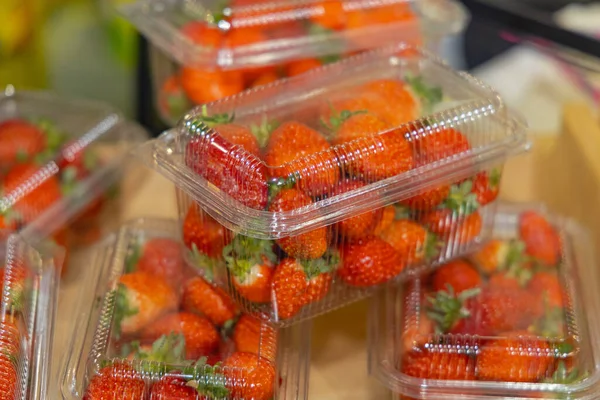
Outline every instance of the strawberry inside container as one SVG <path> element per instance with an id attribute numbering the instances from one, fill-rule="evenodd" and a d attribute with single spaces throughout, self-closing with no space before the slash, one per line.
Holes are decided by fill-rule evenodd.
<path id="1" fill-rule="evenodd" d="M 61 246 L 91 243 L 100 237 L 102 226 L 115 211 L 115 197 L 124 157 L 134 144 L 144 140 L 146 133 L 135 124 L 126 122 L 120 114 L 100 103 L 62 98 L 43 92 L 23 92 L 8 88 L 0 98 L 0 139 L 3 144 L 0 153 L 0 228 L 18 230 L 31 241 L 41 241 L 49 238 Z"/>
<path id="2" fill-rule="evenodd" d="M 63 395 L 67 398 L 103 399 L 107 396 L 117 399 L 140 400 L 151 398 L 206 399 L 281 399 L 306 398 L 307 366 L 309 357 L 310 323 L 280 331 L 251 316 L 243 314 L 227 294 L 204 279 L 196 268 L 186 262 L 176 220 L 140 219 L 123 225 L 117 234 L 91 251 L 89 259 L 96 268 L 98 278 L 84 289 L 90 301 L 84 305 L 76 329 L 79 335 L 73 338 L 63 382 Z"/>
<path id="3" fill-rule="evenodd" d="M 550 214 L 540 207 L 502 205 L 496 217 L 495 238 L 487 242 L 476 252 L 443 265 L 437 271 L 400 286 L 388 288 L 373 298 L 369 324 L 370 373 L 387 386 L 401 399 L 448 399 L 515 398 L 522 399 L 555 398 L 592 399 L 597 392 L 598 354 L 594 347 L 599 334 L 597 316 L 598 299 L 594 287 L 595 278 L 594 263 L 586 234 L 572 222 Z"/>
<path id="4" fill-rule="evenodd" d="M 197 108 L 186 115 L 180 126 L 141 148 L 139 154 L 152 166 L 172 180 L 178 188 L 183 237 L 190 261 L 205 271 L 206 277 L 227 290 L 245 311 L 283 326 L 322 313 L 367 295 L 380 285 L 401 276 L 417 274 L 467 250 L 489 235 L 504 161 L 511 153 L 522 149 L 526 141 L 522 124 L 508 112 L 495 92 L 466 75 L 456 73 L 415 47 L 400 45 L 357 56 L 304 75 Z"/>
<path id="5" fill-rule="evenodd" d="M 0 397 L 6 399 L 46 398 L 48 386 L 52 337 L 52 322 L 58 296 L 57 271 L 63 258 L 63 252 L 58 247 L 49 245 L 33 246 L 21 237 L 4 229 L 0 234 L 0 284 L 2 285 L 0 319 Z"/>

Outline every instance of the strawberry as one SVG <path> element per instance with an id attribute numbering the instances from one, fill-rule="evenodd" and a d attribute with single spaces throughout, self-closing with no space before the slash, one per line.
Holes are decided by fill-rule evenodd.
<path id="1" fill-rule="evenodd" d="M 373 232 L 374 236 L 379 236 L 388 229 L 396 218 L 396 208 L 394 205 L 390 205 L 383 208 L 378 221 Z"/>
<path id="2" fill-rule="evenodd" d="M 256 354 L 269 361 L 275 364 L 277 345 L 277 334 L 275 330 L 264 322 L 243 313 L 240 317 L 235 326 L 232 334 L 232 338 L 237 352 L 246 352 Z"/>
<path id="3" fill-rule="evenodd" d="M 332 265 L 337 265 L 336 257 L 334 255 L 315 260 L 301 260 L 289 258 L 282 260 L 275 269 L 272 281 L 273 302 L 278 319 L 286 319 L 291 317 L 298 313 L 303 306 L 312 302 L 317 301 L 324 297 L 327 293 L 329 289 L 331 281 L 330 270 Z"/>
<path id="4" fill-rule="evenodd" d="M 226 384 L 232 398 L 260 400 L 270 400 L 274 394 L 275 379 L 276 373 L 272 364 L 267 360 L 261 357 L 251 353 L 239 352 L 235 352 L 224 361 L 222 365 L 225 374 L 227 378 Z"/>
<path id="5" fill-rule="evenodd" d="M 487 283 L 488 286 L 495 289 L 516 290 L 523 287 L 521 280 L 517 277 L 505 272 L 498 272 L 491 275 Z"/>
<path id="6" fill-rule="evenodd" d="M 187 97 L 195 104 L 203 104 L 212 102 L 230 96 L 238 94 L 244 90 L 244 79 L 242 71 L 234 70 L 214 70 L 189 66 L 181 67 L 180 76 L 181 85 Z"/>
<path id="7" fill-rule="evenodd" d="M 280 79 L 280 77 L 277 72 L 271 71 L 267 71 L 262 73 L 255 78 L 254 79 L 250 78 L 246 78 L 246 80 L 251 80 L 251 84 L 250 84 L 249 88 L 255 88 L 269 84 L 275 82 Z"/>
<path id="8" fill-rule="evenodd" d="M 264 160 L 270 167 L 270 179 L 276 181 L 282 179 L 311 196 L 317 196 L 332 191 L 340 176 L 338 161 L 329 143 L 321 133 L 299 122 L 290 121 L 280 124 L 270 135 L 264 154 Z"/>
<path id="9" fill-rule="evenodd" d="M 227 230 L 220 224 L 206 213 L 202 212 L 198 206 L 193 203 L 188 210 L 183 223 L 183 240 L 186 247 L 198 253 L 200 253 L 212 258 L 220 258 L 224 247 L 230 242 L 231 236 Z"/>
<path id="10" fill-rule="evenodd" d="M 414 167 L 414 163 L 411 145 L 405 138 L 403 128 L 383 132 L 378 134 L 365 136 L 349 142 L 336 146 L 336 152 L 341 164 L 348 174 L 358 177 L 369 183 L 381 180 L 395 176 L 410 170 Z"/>
<path id="11" fill-rule="evenodd" d="M 113 398 L 117 392 L 120 399 L 141 399 L 145 398 L 145 383 L 141 374 L 134 369 L 129 364 L 121 363 L 113 363 L 113 364 L 103 367 L 90 381 L 83 397 L 84 400 L 108 400 Z"/>
<path id="12" fill-rule="evenodd" d="M 328 232 L 326 227 L 318 228 L 296 236 L 290 236 L 276 240 L 277 243 L 291 258 L 312 259 L 320 258 L 326 252 L 328 245 Z M 280 212 L 291 211 L 312 204 L 311 198 L 297 189 L 282 189 L 275 197 L 272 201 L 269 207 L 269 211 L 274 212 Z"/>
<path id="13" fill-rule="evenodd" d="M 510 249 L 509 242 L 497 239 L 492 239 L 485 244 L 481 249 L 471 255 L 470 258 L 482 274 L 490 275 L 497 271 L 501 271 L 505 269 L 506 262 Z"/>
<path id="14" fill-rule="evenodd" d="M 164 281 L 171 285 L 174 289 L 178 289 L 181 283 L 184 263 L 181 246 L 178 242 L 168 238 L 152 238 L 145 242 L 135 268 L 138 271 L 154 275 L 156 278 Z"/>
<path id="15" fill-rule="evenodd" d="M 231 298 L 221 289 L 210 284 L 200 276 L 189 279 L 184 285 L 181 306 L 182 310 L 198 314 L 204 316 L 217 326 L 223 326 L 232 321 L 236 317 L 237 309 Z"/>
<path id="16" fill-rule="evenodd" d="M 180 364 L 185 362 L 185 353 L 186 349 L 185 338 L 181 333 L 172 333 L 167 335 L 162 335 L 151 344 L 142 344 L 137 340 L 121 345 L 120 351 L 121 355 L 126 356 L 128 360 L 140 360 L 158 363 Z"/>
<path id="17" fill-rule="evenodd" d="M 435 291 L 445 290 L 450 285 L 454 291 L 458 295 L 464 291 L 481 287 L 482 285 L 482 278 L 474 267 L 466 261 L 458 259 L 449 262 L 443 265 L 434 273 L 432 281 L 432 289 Z"/>
<path id="18" fill-rule="evenodd" d="M 162 336 L 174 333 L 182 333 L 185 339 L 186 359 L 198 359 L 199 357 L 213 353 L 219 347 L 219 333 L 209 319 L 189 312 L 179 312 L 165 315 L 148 326 L 142 331 L 141 336 L 142 341 L 146 343 L 155 341 Z"/>
<path id="19" fill-rule="evenodd" d="M 562 308 L 564 305 L 564 292 L 563 287 L 557 275 L 553 273 L 545 271 L 539 271 L 533 275 L 526 288 L 547 308 Z"/>
<path id="20" fill-rule="evenodd" d="M 285 67 L 285 74 L 287 77 L 291 77 L 303 74 L 314 69 L 322 66 L 323 64 L 319 59 L 313 58 L 305 59 L 289 62 Z"/>
<path id="21" fill-rule="evenodd" d="M 261 240 L 241 235 L 237 235 L 231 243 L 224 250 L 224 255 L 227 266 L 231 272 L 233 284 L 239 294 L 246 299 L 252 302 L 263 303 L 271 302 L 271 280 L 274 267 L 277 261 L 277 257 L 273 250 L 273 242 L 269 240 Z"/>
<path id="22" fill-rule="evenodd" d="M 20 352 L 20 334 L 18 328 L 10 317 L 5 317 L 0 324 L 0 398 L 10 400 L 16 398 L 17 385 L 19 381 L 18 373 L 17 369 L 19 364 L 19 360 L 22 356 Z"/>
<path id="23" fill-rule="evenodd" d="M 249 128 L 235 123 L 227 123 L 216 125 L 212 128 L 219 133 L 219 135 L 234 145 L 240 146 L 245 150 L 258 158 L 260 154 L 260 148 L 258 140 Z"/>
<path id="24" fill-rule="evenodd" d="M 450 186 L 446 185 L 442 185 L 434 188 L 422 191 L 411 197 L 400 202 L 403 205 L 415 211 L 430 211 L 434 209 L 444 202 L 450 193 Z"/>
<path id="25" fill-rule="evenodd" d="M 410 351 L 404 357 L 401 364 L 401 369 L 402 373 L 416 378 L 427 379 L 462 380 L 475 380 L 475 357 L 474 357 L 444 348 L 436 348 L 435 346 L 429 349 L 422 349 Z"/>
<path id="26" fill-rule="evenodd" d="M 470 150 L 470 144 L 467 138 L 460 132 L 452 128 L 436 128 L 427 127 L 425 133 L 420 136 L 415 136 L 412 138 L 417 154 L 415 161 L 419 166 L 423 165 L 427 165 Z"/>
<path id="27" fill-rule="evenodd" d="M 375 115 L 364 110 L 360 110 L 352 112 L 347 110 L 342 110 L 338 115 L 337 113 L 330 117 L 329 121 L 320 121 L 324 126 L 334 133 L 332 143 L 336 145 L 352 141 L 359 138 L 368 137 L 375 135 L 390 129 L 390 125 L 386 122 Z"/>
<path id="28" fill-rule="evenodd" d="M 430 260 L 437 256 L 439 251 L 439 243 L 435 235 L 431 234 L 421 225 L 408 219 L 400 219 L 392 222 L 392 224 L 380 235 L 381 239 L 390 244 L 399 254 L 406 264 L 411 265 Z"/>
<path id="29" fill-rule="evenodd" d="M 379 107 L 370 109 L 376 110 L 379 116 L 393 126 L 397 127 L 414 120 L 418 117 L 418 106 L 416 100 L 405 83 L 399 80 L 389 79 L 380 79 L 368 83 L 364 85 L 359 89 L 359 93 L 368 93 L 376 95 L 380 100 Z"/>
<path id="30" fill-rule="evenodd" d="M 477 378 L 481 380 L 486 380 L 506 382 L 537 382 L 546 377 L 552 375 L 554 362 L 557 357 L 556 352 L 547 341 L 536 337 L 527 332 L 516 331 L 505 334 L 500 338 L 483 345 L 478 355 L 476 364 Z"/>
<path id="31" fill-rule="evenodd" d="M 406 262 L 396 250 L 389 244 L 381 239 L 373 237 L 374 238 L 361 239 L 355 243 L 345 244 L 341 250 L 341 265 L 337 272 L 339 277 L 348 285 L 362 287 L 374 286 L 388 281 L 402 272 Z"/>
<path id="32" fill-rule="evenodd" d="M 115 295 L 114 335 L 118 338 L 122 335 L 128 336 L 136 333 L 163 315 L 176 309 L 178 304 L 178 300 L 177 296 L 171 287 L 165 282 L 152 275 L 142 272 L 125 273 L 119 278 L 118 285 Z"/>
<path id="33" fill-rule="evenodd" d="M 371 235 L 381 218 L 382 209 L 377 209 L 377 210 L 365 212 L 359 215 L 347 218 L 337 223 L 335 227 L 342 242 L 347 240 L 350 241 Z M 331 196 L 335 196 L 360 189 L 366 185 L 362 182 L 355 180 L 346 179 L 339 182 L 335 189 L 331 192 Z"/>
<path id="34" fill-rule="evenodd" d="M 61 197 L 61 189 L 56 175 L 51 171 L 45 168 L 42 169 L 32 163 L 16 164 L 9 170 L 4 178 L 2 190 L 4 197 L 12 201 L 12 207 L 15 213 L 26 223 L 30 222 L 57 202 Z"/>
<path id="35" fill-rule="evenodd" d="M 231 116 L 208 116 L 203 113 L 198 119 L 189 123 L 188 128 L 192 135 L 186 146 L 185 155 L 185 162 L 191 169 L 237 201 L 250 208 L 262 210 L 266 208 L 268 191 L 267 182 L 267 169 L 263 162 L 254 154 L 246 150 L 245 146 L 250 148 L 252 140 L 246 134 L 232 133 L 226 138 L 206 127 L 217 122 L 229 123 L 233 121 Z M 242 141 L 239 143 L 235 143 L 236 138 Z"/>
<path id="36" fill-rule="evenodd" d="M 153 384 L 150 392 L 150 396 L 149 400 L 201 400 L 201 397 L 196 389 L 188 385 L 188 381 L 174 373 L 168 373 L 162 377 L 159 381 Z"/>
<path id="37" fill-rule="evenodd" d="M 2 295 L 2 302 L 7 305 L 7 309 L 15 312 L 24 311 L 31 284 L 31 274 L 21 259 L 14 259 L 12 264 L 6 267 L 0 268 L 0 282 L 4 289 Z M 4 294 L 8 294 L 8 298 L 4 298 Z"/>
<path id="38" fill-rule="evenodd" d="M 310 19 L 312 23 L 325 30 L 342 30 L 345 26 L 345 15 L 343 2 L 339 0 L 334 0 L 332 1 L 323 1 L 314 4 Z"/>
<path id="39" fill-rule="evenodd" d="M 435 323 L 428 317 L 426 313 L 417 313 L 416 318 L 407 315 L 406 321 L 402 331 L 402 336 L 401 338 L 404 351 L 407 351 L 411 349 L 421 348 L 428 344 L 431 336 L 435 330 Z"/>
<path id="40" fill-rule="evenodd" d="M 541 264 L 549 267 L 556 266 L 560 260 L 561 250 L 561 242 L 559 234 L 549 222 L 540 214 L 534 211 L 526 211 L 521 214 L 519 222 L 519 232 L 521 240 L 525 243 L 525 252 Z"/>
<path id="41" fill-rule="evenodd" d="M 37 154 L 45 150 L 47 143 L 46 137 L 42 129 L 32 123 L 19 119 L 11 119 L 0 122 L 0 141 L 2 144 L 0 151 L 0 168 L 7 168 L 20 161 L 27 161 L 33 158 Z"/>
<path id="42" fill-rule="evenodd" d="M 223 38 L 222 32 L 218 29 L 203 22 L 197 21 L 188 22 L 180 28 L 182 35 L 186 37 L 196 44 L 198 44 L 208 48 L 215 48 L 221 45 Z"/>
<path id="43" fill-rule="evenodd" d="M 160 90 L 158 99 L 159 105 L 159 109 L 164 115 L 170 119 L 180 118 L 183 114 L 193 106 L 188 99 L 182 87 L 180 77 L 177 75 L 173 75 L 164 81 Z"/>
<path id="44" fill-rule="evenodd" d="M 501 178 L 501 170 L 494 169 L 489 172 L 484 171 L 477 174 L 473 182 L 473 192 L 477 195 L 477 200 L 480 206 L 484 206 L 494 201 L 498 197 Z"/>

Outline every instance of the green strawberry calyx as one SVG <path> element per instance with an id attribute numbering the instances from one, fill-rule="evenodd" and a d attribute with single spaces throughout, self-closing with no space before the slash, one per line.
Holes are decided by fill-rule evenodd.
<path id="1" fill-rule="evenodd" d="M 459 214 L 459 216 L 465 216 L 474 213 L 479 207 L 476 194 L 472 192 L 473 184 L 471 180 L 467 180 L 457 185 L 452 185 L 448 196 L 443 203 L 443 207 L 447 208 L 454 212 Z"/>
<path id="2" fill-rule="evenodd" d="M 133 359 L 158 363 L 176 364 L 180 365 L 185 362 L 185 339 L 183 335 L 179 333 L 171 333 L 167 335 L 163 335 L 154 341 L 149 351 L 142 348 L 139 341 L 133 341 L 122 347 L 121 354 L 125 357 L 133 353 Z M 150 372 L 147 368 L 143 368 L 145 372 Z"/>
<path id="3" fill-rule="evenodd" d="M 282 190 L 288 189 L 292 189 L 296 184 L 297 179 L 295 174 L 291 174 L 287 177 L 277 177 L 271 178 L 268 182 L 268 195 L 269 205 L 273 201 Z"/>
<path id="4" fill-rule="evenodd" d="M 273 249 L 273 241 L 258 239 L 242 235 L 236 235 L 230 244 L 224 247 L 223 252 L 223 257 L 227 266 L 234 276 L 242 281 L 244 281 L 255 265 L 264 265 L 273 266 L 277 261 L 277 257 Z"/>
<path id="5" fill-rule="evenodd" d="M 502 172 L 500 168 L 495 168 L 490 171 L 490 172 L 488 180 L 489 187 L 493 190 L 494 190 L 500 186 L 502 176 Z"/>
<path id="6" fill-rule="evenodd" d="M 409 219 L 411 216 L 411 211 L 409 207 L 396 203 L 398 204 L 394 204 L 395 213 L 394 218 L 396 220 L 402 220 Z"/>
<path id="7" fill-rule="evenodd" d="M 191 377 L 187 383 L 187 385 L 197 390 L 199 394 L 207 397 L 211 399 L 220 399 L 229 398 L 229 391 L 226 386 L 227 382 L 227 378 L 221 371 L 221 365 L 218 363 L 213 366 L 207 364 L 207 359 L 203 357 L 191 367 L 185 368 L 183 373 L 187 376 Z"/>
<path id="8" fill-rule="evenodd" d="M 544 381 L 544 383 L 569 384 L 577 383 L 584 379 L 586 374 L 580 374 L 580 372 L 576 367 L 571 370 L 568 369 L 564 360 L 560 360 L 557 364 L 556 370 L 552 376 Z"/>
<path id="9" fill-rule="evenodd" d="M 455 325 L 460 320 L 471 316 L 470 311 L 464 307 L 466 301 L 471 298 L 477 296 L 481 292 L 479 288 L 469 289 L 462 292 L 456 295 L 452 286 L 448 284 L 446 290 L 441 290 L 436 292 L 434 297 L 427 296 L 427 302 L 426 313 L 429 318 L 436 323 L 436 332 L 443 334 L 448 333 Z"/>
<path id="10" fill-rule="evenodd" d="M 431 113 L 436 105 L 442 102 L 443 94 L 441 87 L 435 86 L 428 86 L 424 81 L 423 77 L 419 76 L 414 77 L 406 76 L 405 80 L 409 85 L 414 93 L 419 99 L 424 110 L 423 114 L 427 114 Z"/>
<path id="11" fill-rule="evenodd" d="M 300 265 L 301 265 L 306 276 L 307 281 L 317 277 L 322 274 L 331 272 L 336 269 L 340 262 L 340 256 L 338 252 L 334 250 L 330 250 L 322 257 L 317 259 L 305 260 L 299 260 Z"/>
<path id="12" fill-rule="evenodd" d="M 71 165 L 63 169 L 61 172 L 60 181 L 61 179 L 61 189 L 64 196 L 74 195 L 79 185 L 78 176 L 78 171 L 76 167 Z"/>
<path id="13" fill-rule="evenodd" d="M 135 271 L 138 263 L 142 255 L 142 247 L 143 247 L 141 238 L 137 238 L 133 244 L 127 248 L 125 259 L 125 273 L 130 273 Z"/>
<path id="14" fill-rule="evenodd" d="M 552 307 L 549 302 L 547 293 L 544 293 L 544 297 L 543 299 L 545 311 L 543 317 L 538 320 L 535 324 L 534 327 L 535 332 L 540 335 L 547 338 L 560 338 L 564 337 L 565 319 L 564 310 L 560 307 Z"/>
<path id="15" fill-rule="evenodd" d="M 200 251 L 195 243 L 192 243 L 192 247 L 189 251 L 189 255 L 192 266 L 199 271 L 202 275 L 207 281 L 212 282 L 214 278 L 214 272 L 216 265 L 217 260 L 214 259 Z"/>
<path id="16" fill-rule="evenodd" d="M 56 153 L 60 146 L 67 140 L 68 136 L 53 122 L 48 119 L 42 118 L 35 121 L 35 125 L 37 125 L 44 133 L 46 137 L 46 149 L 43 153 L 50 156 Z"/>
<path id="17" fill-rule="evenodd" d="M 209 115 L 206 105 L 203 105 L 201 109 L 201 113 L 191 120 L 186 123 L 186 126 L 188 130 L 196 134 L 202 136 L 207 134 L 207 128 L 211 128 L 217 125 L 220 125 L 230 123 L 234 121 L 234 114 L 225 114 L 227 113 L 219 114 Z"/>
<path id="18" fill-rule="evenodd" d="M 280 122 L 275 120 L 269 120 L 267 116 L 264 114 L 259 124 L 250 124 L 250 130 L 257 139 L 260 148 L 265 148 L 270 138 L 271 134 L 280 124 Z"/>
<path id="19" fill-rule="evenodd" d="M 443 241 L 439 240 L 438 236 L 428 231 L 426 235 L 425 243 L 423 245 L 423 251 L 424 257 L 423 257 L 425 261 L 430 261 L 436 258 L 439 254 L 444 245 Z"/>
<path id="20" fill-rule="evenodd" d="M 131 307 L 128 301 L 127 296 L 128 289 L 124 284 L 119 283 L 115 293 L 114 317 L 113 334 L 116 339 L 119 339 L 121 334 L 121 324 L 123 320 L 138 313 L 137 309 Z"/>
<path id="21" fill-rule="evenodd" d="M 358 110 L 356 111 L 342 110 L 338 112 L 333 105 L 334 104 L 328 103 L 331 110 L 331 115 L 328 121 L 321 119 L 320 122 L 321 125 L 328 130 L 334 132 L 338 130 L 344 122 L 350 118 L 355 115 L 364 114 L 368 113 L 368 110 Z"/>

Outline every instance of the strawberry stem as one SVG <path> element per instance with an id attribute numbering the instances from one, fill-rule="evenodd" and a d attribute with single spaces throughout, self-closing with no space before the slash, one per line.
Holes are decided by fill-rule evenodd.
<path id="1" fill-rule="evenodd" d="M 409 85 L 413 91 L 418 97 L 421 102 L 426 115 L 432 112 L 435 106 L 441 102 L 443 98 L 443 93 L 441 87 L 427 86 L 422 77 L 420 76 L 413 77 L 407 76 L 406 75 L 405 80 Z"/>
<path id="2" fill-rule="evenodd" d="M 470 311 L 464 307 L 465 302 L 470 298 L 477 296 L 480 292 L 479 288 L 466 290 L 456 295 L 452 286 L 448 284 L 446 290 L 441 290 L 435 293 L 435 297 L 427 296 L 427 301 L 429 305 L 426 309 L 427 316 L 436 323 L 436 332 L 445 334 L 449 332 L 459 320 L 470 317 L 471 315 Z"/>
<path id="3" fill-rule="evenodd" d="M 273 264 L 277 262 L 277 257 L 273 250 L 273 241 L 258 239 L 242 235 L 236 235 L 231 243 L 224 247 L 223 252 L 223 257 L 229 270 L 238 278 L 244 281 L 254 265 Z"/>

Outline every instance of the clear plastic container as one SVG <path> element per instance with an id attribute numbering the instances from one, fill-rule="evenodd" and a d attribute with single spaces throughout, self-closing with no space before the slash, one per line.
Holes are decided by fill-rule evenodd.
<path id="1" fill-rule="evenodd" d="M 283 325 L 327 311 L 370 294 L 375 287 L 398 276 L 420 272 L 467 250 L 489 234 L 503 163 L 510 153 L 521 150 L 526 142 L 523 125 L 508 112 L 493 91 L 467 75 L 455 73 L 414 47 L 400 45 L 360 55 L 301 76 L 285 80 L 193 110 L 183 119 L 180 127 L 141 147 L 139 153 L 148 164 L 172 180 L 179 189 L 179 205 L 184 241 L 190 250 L 190 258 L 216 283 L 228 290 L 245 311 Z"/>
<path id="2" fill-rule="evenodd" d="M 371 374 L 396 393 L 397 398 L 437 400 L 478 399 L 538 399 L 543 398 L 596 399 L 600 390 L 600 351 L 597 344 L 600 337 L 599 302 L 597 288 L 598 276 L 589 235 L 574 222 L 549 213 L 542 206 L 501 204 L 496 217 L 494 238 L 475 253 L 441 267 L 435 273 L 398 286 L 390 286 L 373 297 L 369 317 L 369 369 Z"/>
<path id="3" fill-rule="evenodd" d="M 468 20 L 466 12 L 460 3 L 450 0 L 425 0 L 411 3 L 409 19 L 392 23 L 387 29 L 394 29 L 394 35 L 382 40 L 364 41 L 362 32 L 337 32 L 330 37 L 329 42 L 319 42 L 319 48 L 311 45 L 314 35 L 307 38 L 294 37 L 293 45 L 288 39 L 288 44 L 295 48 L 294 53 L 287 54 L 272 46 L 281 45 L 281 40 L 270 39 L 261 50 L 252 56 L 256 61 L 237 58 L 239 53 L 234 49 L 224 47 L 214 52 L 205 54 L 200 52 L 200 45 L 177 38 L 177 44 L 165 45 L 160 32 L 152 28 L 144 31 L 147 18 L 137 13 L 133 14 L 134 19 L 153 44 L 151 55 L 152 76 L 157 110 L 162 119 L 170 126 L 174 126 L 180 117 L 195 105 L 203 104 L 287 77 L 294 76 L 367 49 L 384 45 L 392 38 L 396 42 L 404 41 L 414 44 L 419 44 L 437 54 L 441 53 L 444 41 L 462 32 Z M 371 2 L 363 1 L 339 2 L 329 0 L 322 2 L 307 1 L 295 3 L 297 18 L 309 18 L 301 10 L 341 6 L 360 9 L 365 13 L 374 12 L 380 7 L 397 8 L 407 8 L 408 2 Z M 170 11 L 159 14 L 150 14 L 155 18 L 168 18 Z M 233 65 L 229 68 L 222 66 L 222 60 L 230 60 Z M 170 2 L 169 6 L 186 8 L 179 2 Z M 360 39 L 349 39 L 349 35 L 358 35 Z M 184 25 L 183 32 L 189 31 L 190 25 Z M 232 51 L 233 59 L 223 56 Z M 176 23 L 174 17 L 165 23 Z M 180 52 L 176 50 L 180 44 L 184 50 Z M 352 42 L 355 46 L 339 44 Z M 306 22 L 306 29 L 310 30 L 310 23 Z M 254 7 L 267 6 L 263 3 Z M 202 61 L 206 65 L 196 65 Z M 212 66 L 210 57 L 216 57 L 212 62 Z M 285 1 L 277 4 L 285 5 Z"/>
<path id="4" fill-rule="evenodd" d="M 0 282 L 2 282 L 2 296 L 0 326 L 0 398 L 25 400 L 34 399 L 48 399 L 48 391 L 51 345 L 53 337 L 53 324 L 59 284 L 56 271 L 63 259 L 63 251 L 57 247 L 48 245 L 34 247 L 21 237 L 8 231 L 0 231 Z"/>
<path id="5" fill-rule="evenodd" d="M 33 242 L 51 237 L 62 246 L 69 244 L 88 243 L 100 238 L 101 223 L 106 217 L 105 212 L 114 212 L 115 202 L 111 202 L 115 197 L 119 179 L 124 170 L 125 156 L 133 146 L 142 142 L 147 136 L 146 132 L 136 124 L 125 121 L 115 110 L 103 104 L 85 100 L 61 98 L 46 92 L 15 91 L 9 86 L 0 96 L 0 140 L 3 144 L 0 153 L 0 175 L 2 179 L 0 201 L 0 227 L 21 230 L 23 235 Z"/>
<path id="6" fill-rule="evenodd" d="M 279 331 L 248 315 L 240 314 L 232 301 L 226 294 L 203 279 L 193 267 L 185 263 L 176 220 L 140 219 L 125 224 L 114 237 L 95 248 L 90 260 L 98 275 L 84 290 L 91 300 L 82 306 L 66 358 L 62 387 L 64 399 L 92 399 L 103 398 L 135 400 L 153 399 L 175 393 L 182 398 L 193 398 L 196 392 L 203 398 L 238 400 L 303 399 L 307 397 L 308 370 L 310 355 L 310 322 Z"/>

